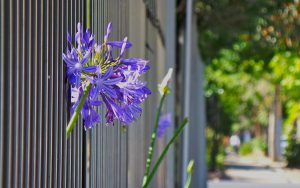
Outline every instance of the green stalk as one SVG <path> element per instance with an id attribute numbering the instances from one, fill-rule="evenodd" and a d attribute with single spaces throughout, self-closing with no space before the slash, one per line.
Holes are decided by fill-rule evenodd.
<path id="1" fill-rule="evenodd" d="M 157 132 L 159 120 L 163 104 L 167 94 L 167 92 L 165 92 L 162 97 L 160 101 L 159 107 L 156 116 L 155 126 L 154 128 L 151 136 L 151 140 L 150 145 L 148 149 L 148 153 L 146 163 L 146 167 L 145 174 L 143 180 L 143 186 L 146 183 L 150 170 L 151 165 L 153 156 L 153 154 L 155 143 L 157 136 Z"/>
<path id="2" fill-rule="evenodd" d="M 67 139 L 68 139 L 71 133 L 72 129 L 73 129 L 78 117 L 83 106 L 85 100 L 91 88 L 91 84 L 89 84 L 85 89 L 83 94 L 77 107 L 67 127 L 67 130 L 66 135 Z"/>
<path id="3" fill-rule="evenodd" d="M 87 0 L 86 2 L 87 10 L 86 8 L 87 13 L 86 11 L 86 16 L 87 20 L 85 21 L 87 21 L 86 25 L 87 23 L 87 28 L 90 28 L 90 0 Z"/>
<path id="4" fill-rule="evenodd" d="M 187 171 L 188 175 L 187 180 L 185 184 L 184 188 L 189 188 L 191 184 L 193 171 L 194 165 L 194 160 L 190 160 L 189 165 L 188 163 Z"/>
<path id="5" fill-rule="evenodd" d="M 144 188 L 148 187 L 151 181 L 159 167 L 162 161 L 166 155 L 170 147 L 176 140 L 182 132 L 188 121 L 187 117 L 186 119 L 185 117 L 184 119 L 180 126 L 176 131 L 174 135 L 170 141 L 168 143 L 159 157 L 156 163 L 155 164 L 153 169 L 150 174 L 146 179 L 146 180 L 143 184 L 143 188 Z"/>

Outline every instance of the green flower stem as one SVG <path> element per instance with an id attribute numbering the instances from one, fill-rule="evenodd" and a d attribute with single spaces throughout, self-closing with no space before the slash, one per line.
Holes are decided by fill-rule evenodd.
<path id="1" fill-rule="evenodd" d="M 188 175 L 187 180 L 185 184 L 184 188 L 189 188 L 191 184 L 193 171 L 194 167 L 194 160 L 190 160 L 189 165 L 188 163 L 187 171 Z"/>
<path id="2" fill-rule="evenodd" d="M 170 147 L 176 140 L 182 132 L 188 121 L 187 117 L 186 119 L 185 117 L 184 119 L 180 126 L 176 131 L 174 135 L 170 141 L 168 143 L 159 157 L 156 163 L 155 164 L 153 169 L 150 174 L 146 179 L 146 180 L 143 184 L 143 188 L 147 188 L 149 185 L 151 181 L 154 176 L 160 165 L 160 164 L 166 155 Z"/>
<path id="3" fill-rule="evenodd" d="M 156 116 L 155 126 L 152 133 L 151 138 L 150 146 L 149 146 L 148 150 L 148 154 L 146 162 L 146 167 L 145 174 L 143 180 L 143 186 L 146 182 L 149 174 L 152 161 L 154 148 L 156 139 L 157 137 L 157 132 L 159 120 L 163 104 L 167 94 L 167 92 L 165 92 L 160 100 L 160 102 L 158 110 Z"/>
<path id="4" fill-rule="evenodd" d="M 86 11 L 86 15 L 87 21 L 86 19 L 87 23 L 87 28 L 90 28 L 90 19 L 91 21 L 90 14 L 90 0 L 87 0 L 86 3 L 86 7 L 87 5 L 86 9 L 87 13 Z"/>
<path id="5" fill-rule="evenodd" d="M 84 91 L 84 92 L 76 109 L 67 127 L 67 131 L 66 134 L 67 139 L 68 139 L 71 133 L 72 129 L 73 129 L 78 117 L 83 106 L 85 100 L 87 96 L 90 91 L 91 87 L 91 84 L 88 84 Z"/>

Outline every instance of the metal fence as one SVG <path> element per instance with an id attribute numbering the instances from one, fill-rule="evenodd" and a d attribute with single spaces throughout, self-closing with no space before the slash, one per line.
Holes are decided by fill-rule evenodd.
<path id="1" fill-rule="evenodd" d="M 88 168 L 90 180 L 90 187 L 127 187 L 127 133 L 122 130 L 118 123 L 113 126 L 102 126 L 106 123 L 104 123 L 98 125 L 90 131 L 88 136 L 90 141 L 90 146 L 88 146 L 87 157 L 88 161 L 90 161 Z M 113 31 L 111 38 L 122 40 L 128 33 L 128 1 L 126 0 L 103 1 L 91 0 L 91 16 L 92 20 L 91 25 L 92 29 L 96 34 L 96 41 L 103 41 L 104 32 L 106 32 L 106 26 L 109 21 L 112 21 L 113 27 L 112 31 Z"/>
<path id="2" fill-rule="evenodd" d="M 81 127 L 77 126 L 70 142 L 65 140 L 65 128 L 69 117 L 67 95 L 68 90 L 65 78 L 65 71 L 61 56 L 65 46 L 65 37 L 67 30 L 74 33 L 76 21 L 84 19 L 84 1 L 50 1 L 13 0 L 9 1 L 1 1 L 1 66 L 0 70 L 1 78 L 1 111 L 0 115 L 1 129 L 1 147 L 0 152 L 1 162 L 1 187 L 79 187 L 83 184 L 81 176 L 83 171 L 82 158 L 82 144 L 83 140 Z"/>
<path id="3" fill-rule="evenodd" d="M 100 123 L 91 131 L 85 132 L 80 118 L 68 142 L 65 137 L 65 129 L 69 118 L 69 87 L 66 83 L 65 68 L 62 59 L 62 54 L 66 46 L 66 36 L 67 30 L 74 35 L 78 20 L 86 26 L 87 10 L 90 10 L 92 31 L 96 34 L 96 40 L 101 41 L 108 21 L 113 21 L 113 39 L 121 39 L 127 34 L 132 37 L 137 34 L 141 36 L 134 39 L 134 48 L 130 55 L 137 55 L 142 58 L 146 57 L 151 60 L 152 72 L 146 77 L 151 82 L 150 87 L 155 90 L 158 78 L 162 78 L 166 68 L 164 61 L 165 57 L 163 29 L 158 21 L 164 17 L 163 9 L 157 13 L 157 6 L 163 6 L 164 2 L 133 0 L 89 0 L 89 4 L 84 0 L 8 0 L 0 0 L 0 26 L 1 30 L 0 35 L 0 131 L 0 187 L 102 187 L 106 188 L 125 187 L 136 187 L 141 184 L 145 158 L 145 148 L 147 148 L 150 132 L 158 97 L 155 91 L 144 107 L 147 117 L 142 117 L 140 121 L 125 133 L 118 125 L 107 127 Z M 160 177 L 154 180 L 153 187 L 166 187 L 165 178 L 172 178 L 173 174 L 168 172 L 165 165 L 159 171 Z M 133 23 L 136 19 L 140 23 Z M 134 11 L 140 11 L 136 15 Z M 163 145 L 163 141 L 159 148 Z"/>

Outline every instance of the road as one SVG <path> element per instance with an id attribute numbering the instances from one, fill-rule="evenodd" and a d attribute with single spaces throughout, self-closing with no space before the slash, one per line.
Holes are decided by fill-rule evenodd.
<path id="1" fill-rule="evenodd" d="M 208 188 L 300 188 L 300 170 L 284 169 L 282 163 L 274 163 L 270 160 L 262 156 L 258 157 L 239 157 L 235 155 L 231 155 L 226 158 L 225 165 L 225 174 L 220 178 L 208 181 Z"/>

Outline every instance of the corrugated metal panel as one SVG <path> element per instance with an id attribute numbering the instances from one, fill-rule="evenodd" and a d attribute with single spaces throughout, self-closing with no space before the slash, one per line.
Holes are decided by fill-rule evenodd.
<path id="1" fill-rule="evenodd" d="M 197 40 L 192 40 L 197 37 L 198 32 L 197 29 L 197 15 L 190 11 L 193 5 L 193 1 L 189 1 L 187 4 L 187 12 L 191 13 L 186 17 L 186 24 L 184 28 L 181 28 L 179 38 L 184 38 L 184 41 L 179 41 L 178 59 L 181 59 L 177 65 L 179 66 L 178 73 L 178 91 L 184 91 L 179 93 L 178 98 L 184 99 L 181 104 L 177 109 L 180 113 L 180 118 L 183 119 L 183 115 L 189 117 L 189 122 L 185 130 L 186 133 L 182 135 L 183 139 L 178 148 L 185 151 L 178 155 L 178 163 L 181 167 L 177 168 L 177 181 L 179 188 L 184 185 L 187 173 L 185 172 L 188 162 L 193 159 L 195 162 L 195 166 L 193 174 L 193 177 L 198 177 L 192 179 L 191 188 L 207 188 L 206 178 L 207 180 L 205 155 L 206 157 L 205 125 L 206 127 L 205 112 L 204 83 L 204 71 L 205 67 L 202 61 L 198 47 Z M 190 67 L 186 67 L 188 63 Z"/>
<path id="2" fill-rule="evenodd" d="M 1 59 L 0 74 L 1 87 L 0 104 L 0 137 L 1 141 L 0 152 L 0 179 L 1 187 L 82 187 L 82 171 L 81 167 L 82 161 L 82 127 L 78 125 L 67 146 L 65 136 L 65 129 L 68 119 L 67 87 L 65 77 L 65 71 L 61 56 L 65 48 L 66 34 L 67 30 L 74 32 L 76 28 L 76 22 L 83 18 L 83 5 L 85 1 L 81 0 L 66 2 L 61 0 L 25 1 L 11 0 L 13 1 L 1 1 L 1 25 L 0 55 Z"/>
<path id="3" fill-rule="evenodd" d="M 93 130 L 89 133 L 90 137 L 90 148 L 87 150 L 90 151 L 90 162 L 88 168 L 90 177 L 89 180 L 89 187 L 127 187 L 127 133 L 123 131 L 120 124 L 116 124 L 113 126 L 105 126 L 104 118 L 103 119 L 102 123 L 93 128 Z M 120 40 L 127 35 L 127 18 L 128 20 L 127 12 L 128 4 L 127 0 L 107 0 L 103 1 L 97 0 L 91 0 L 91 12 L 92 22 L 91 26 L 96 36 L 96 41 L 102 42 L 104 34 L 106 31 L 106 27 L 109 21 L 111 21 L 113 26 L 111 38 L 115 40 Z M 99 109 L 99 111 L 102 115 L 104 117 L 105 113 L 103 109 Z"/>
<path id="4" fill-rule="evenodd" d="M 197 80 L 197 82 L 191 82 L 191 100 L 190 125 L 194 125 L 190 129 L 190 136 L 189 141 L 192 149 L 190 151 L 190 158 L 195 160 L 195 166 L 193 176 L 198 177 L 192 180 L 191 188 L 207 188 L 207 184 L 206 180 L 207 178 L 206 155 L 206 139 L 205 135 L 206 131 L 206 120 L 205 103 L 204 88 L 204 84 L 205 76 L 204 78 L 205 65 L 200 55 L 200 52 L 198 47 L 198 43 L 195 39 L 191 44 L 193 49 L 192 52 L 192 62 L 197 62 L 192 65 L 191 76 L 192 74 L 191 80 Z M 192 37 L 196 39 L 198 34 L 197 25 L 197 16 L 193 13 L 192 28 Z M 193 89 L 192 88 L 197 88 L 197 90 Z"/>
<path id="5" fill-rule="evenodd" d="M 4 1 L 0 1 L 0 8 L 1 12 L 0 15 L 0 161 L 2 161 L 3 159 L 3 135 L 3 127 L 2 125 L 4 124 L 3 119 L 3 113 L 1 113 L 4 109 L 3 100 L 4 92 L 3 88 L 4 76 L 3 72 L 4 70 L 4 63 L 1 63 L 2 62 L 4 62 L 3 50 L 4 48 L 3 40 L 4 36 L 4 29 L 3 25 L 4 15 L 3 7 Z M 3 170 L 2 163 L 0 162 L 0 185 L 2 185 L 2 176 Z"/>
<path id="6" fill-rule="evenodd" d="M 163 2 L 156 3 L 155 0 L 148 1 L 132 0 L 129 7 L 129 33 L 130 37 L 128 38 L 134 43 L 133 47 L 130 51 L 130 56 L 141 57 L 150 60 L 151 71 L 145 76 L 152 93 L 145 103 L 143 113 L 140 121 L 136 123 L 137 124 L 129 128 L 129 137 L 128 141 L 129 145 L 128 158 L 128 171 L 129 187 L 140 187 L 141 185 L 144 173 L 146 158 L 148 148 L 151 134 L 153 127 L 159 98 L 159 94 L 157 90 L 157 85 L 166 72 L 166 63 L 164 57 L 165 52 L 158 29 L 154 23 L 159 19 L 165 19 L 161 16 L 165 14 L 164 8 L 157 9 L 157 6 L 161 6 Z M 165 177 L 166 169 L 164 163 L 159 169 L 158 173 L 153 180 L 150 187 L 166 187 Z M 156 149 L 154 158 L 157 158 L 159 151 L 161 151 L 164 144 L 164 140 L 159 140 Z"/>
<path id="7" fill-rule="evenodd" d="M 131 185 L 140 185 L 142 180 L 145 157 L 158 98 L 156 90 L 158 80 L 164 73 L 162 62 L 158 62 L 157 42 L 160 37 L 157 29 L 151 20 L 146 18 L 145 3 L 133 4 L 128 0 L 78 0 L 71 1 L 57 0 L 13 0 L 9 1 L 1 0 L 0 7 L 1 14 L 0 23 L 0 81 L 1 85 L 0 90 L 0 187 L 105 187 L 109 188 L 120 187 L 127 187 Z M 82 125 L 82 119 L 79 119 L 69 140 L 65 138 L 65 129 L 68 122 L 70 102 L 68 98 L 70 89 L 66 82 L 65 68 L 62 59 L 62 53 L 66 47 L 66 34 L 68 30 L 74 36 L 76 29 L 76 25 L 79 20 L 86 27 L 86 15 L 88 8 L 90 8 L 91 18 L 91 29 L 96 35 L 96 41 L 102 41 L 106 26 L 110 20 L 113 24 L 113 31 L 112 38 L 121 40 L 127 35 L 135 37 L 134 29 L 129 29 L 129 10 L 144 8 L 140 13 L 140 25 L 134 26 L 141 30 L 139 39 L 134 44 L 134 48 L 141 52 L 137 57 L 148 58 L 151 62 L 152 71 L 146 77 L 154 91 L 145 105 L 144 116 L 138 124 L 128 128 L 135 131 L 133 137 L 128 138 L 128 132 L 124 131 L 119 124 L 108 127 L 104 125 L 104 121 L 91 131 L 85 132 Z M 148 1 L 154 16 L 161 15 L 156 13 L 156 1 Z M 136 142 L 137 150 L 128 150 L 128 143 Z M 131 158 L 139 158 L 139 167 L 133 167 Z M 158 185 L 157 178 L 152 186 Z M 138 174 L 133 180 L 130 176 Z M 98 110 L 105 116 L 103 109 Z M 165 51 L 160 51 L 162 58 Z M 90 7 L 85 4 L 90 1 Z M 163 49 L 160 43 L 159 49 Z"/>
<path id="8" fill-rule="evenodd" d="M 144 136 L 145 126 L 144 124 L 145 112 L 144 110 L 140 121 L 133 125 L 128 128 L 128 187 L 140 187 L 142 183 L 143 173 L 144 175 L 145 161 L 145 144 L 146 140 Z M 129 52 L 129 57 L 145 57 L 145 52 L 146 52 L 144 44 L 146 40 L 145 32 L 146 34 L 146 25 L 145 21 L 146 19 L 144 16 L 146 15 L 144 2 L 140 0 L 129 0 L 129 31 L 128 35 L 129 39 L 133 44 L 132 48 Z M 152 62 L 151 65 L 152 68 Z"/>
<path id="9" fill-rule="evenodd" d="M 166 68 L 173 67 L 174 72 L 173 73 L 173 82 L 170 82 L 169 86 L 173 92 L 171 92 L 166 103 L 166 110 L 173 115 L 173 120 L 174 124 L 169 129 L 167 133 L 167 139 L 170 140 L 174 134 L 176 123 L 176 109 L 175 111 L 176 105 L 176 83 L 176 56 L 176 19 L 176 1 L 165 1 L 165 11 L 166 13 L 165 24 L 163 24 L 165 27 L 165 33 L 169 34 L 165 35 L 166 43 Z M 175 188 L 175 179 L 176 181 L 175 174 L 175 145 L 169 151 L 167 158 L 167 162 L 166 167 L 167 165 L 166 184 L 166 188 Z"/>
<path id="10" fill-rule="evenodd" d="M 162 28 L 160 27 L 159 20 L 163 19 L 162 15 L 164 15 L 163 8 L 160 9 L 156 6 L 162 6 L 162 2 L 156 2 L 156 0 L 147 0 L 149 1 L 144 1 L 145 3 L 147 19 L 146 20 L 146 41 L 145 48 L 146 46 L 145 56 L 151 63 L 151 70 L 146 77 L 148 81 L 149 86 L 152 90 L 152 94 L 146 102 L 144 113 L 145 113 L 144 121 L 142 125 L 140 125 L 144 127 L 144 136 L 146 141 L 144 147 L 144 152 L 146 153 L 149 146 L 149 142 L 151 137 L 151 132 L 152 132 L 156 115 L 157 106 L 159 103 L 160 96 L 157 89 L 157 85 L 163 78 L 166 72 L 166 64 L 164 56 L 165 53 L 164 44 L 160 35 L 159 32 L 162 32 Z M 153 179 L 151 183 L 151 187 L 156 188 L 162 188 L 166 187 L 165 181 L 166 177 L 166 172 L 165 159 L 159 169 L 156 175 Z M 157 141 L 153 159 L 156 161 L 159 155 L 162 151 L 166 140 L 162 139 L 157 140 Z M 163 112 L 166 112 L 166 105 L 164 105 Z M 161 10 L 161 12 L 157 11 Z"/>

